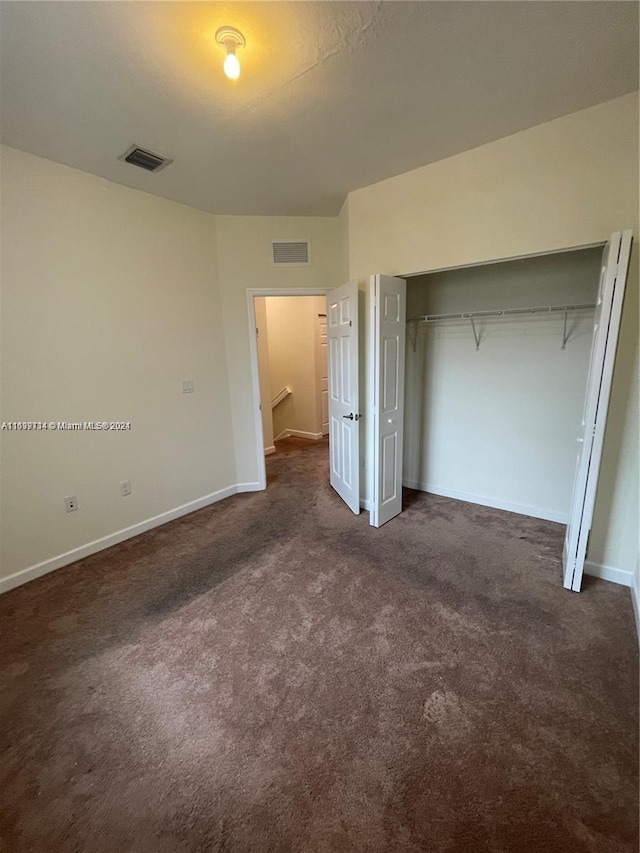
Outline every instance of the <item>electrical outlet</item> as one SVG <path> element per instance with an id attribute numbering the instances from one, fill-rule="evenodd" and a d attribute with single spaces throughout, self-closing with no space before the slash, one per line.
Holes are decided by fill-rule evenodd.
<path id="1" fill-rule="evenodd" d="M 182 394 L 190 393 L 194 393 L 194 379 L 186 379 L 182 381 Z"/>
<path id="2" fill-rule="evenodd" d="M 123 497 L 131 495 L 132 489 L 131 482 L 127 480 L 128 481 L 123 481 L 119 483 L 120 491 L 120 495 Z"/>
<path id="3" fill-rule="evenodd" d="M 64 498 L 65 511 L 68 513 L 76 511 L 78 508 L 78 500 L 76 496 L 70 496 Z"/>

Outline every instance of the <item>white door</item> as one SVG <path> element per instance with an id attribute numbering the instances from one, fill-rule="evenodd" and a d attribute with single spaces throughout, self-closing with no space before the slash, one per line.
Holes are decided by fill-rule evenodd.
<path id="1" fill-rule="evenodd" d="M 564 588 L 580 591 L 593 514 L 615 358 L 630 251 L 632 231 L 613 233 L 603 253 L 600 281 L 594 320 L 594 333 L 582 424 L 583 434 L 578 438 L 579 448 L 569 520 L 566 532 L 563 556 Z"/>
<path id="2" fill-rule="evenodd" d="M 329 385 L 328 374 L 328 346 L 327 323 L 326 315 L 320 313 L 316 319 L 316 364 L 317 398 L 318 415 L 320 430 L 323 436 L 329 433 L 329 406 L 328 389 Z"/>
<path id="3" fill-rule="evenodd" d="M 329 433 L 330 455 L 330 483 L 354 513 L 359 515 L 360 509 L 359 461 L 359 422 L 358 341 L 358 286 L 355 280 L 333 290 L 327 296 L 327 317 L 329 348 Z"/>
<path id="4" fill-rule="evenodd" d="M 404 413 L 404 387 L 406 304 L 406 283 L 403 279 L 380 275 L 371 277 L 371 294 L 373 337 L 373 490 L 370 518 L 370 524 L 378 528 L 397 515 L 402 511 L 403 427 Z"/>

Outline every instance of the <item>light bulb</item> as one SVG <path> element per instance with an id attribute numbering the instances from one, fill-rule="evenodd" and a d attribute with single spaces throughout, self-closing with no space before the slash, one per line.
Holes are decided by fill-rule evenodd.
<path id="1" fill-rule="evenodd" d="M 242 33 L 234 27 L 228 26 L 223 26 L 218 29 L 215 35 L 216 43 L 224 48 L 226 52 L 223 67 L 225 75 L 230 79 L 235 80 L 240 76 L 240 64 L 236 54 L 236 48 L 245 46 L 246 42 Z"/>
<path id="2" fill-rule="evenodd" d="M 229 52 L 225 58 L 223 68 L 227 77 L 234 80 L 239 78 L 240 72 L 240 63 L 235 53 Z"/>

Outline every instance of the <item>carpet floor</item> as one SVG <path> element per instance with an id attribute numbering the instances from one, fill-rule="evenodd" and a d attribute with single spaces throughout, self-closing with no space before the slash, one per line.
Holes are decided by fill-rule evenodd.
<path id="1" fill-rule="evenodd" d="M 638 650 L 629 590 L 588 578 L 580 595 L 562 590 L 560 567 L 563 526 L 408 490 L 403 514 L 379 530 L 369 528 L 367 514 L 353 517 L 327 483 L 327 445 L 292 438 L 281 442 L 268 463 L 268 490 L 230 498 L 11 591 L 0 598 L 1 751 L 0 756 L 0 837 L 3 851 L 46 853 L 337 853 L 459 853 L 619 853 L 638 850 Z"/>

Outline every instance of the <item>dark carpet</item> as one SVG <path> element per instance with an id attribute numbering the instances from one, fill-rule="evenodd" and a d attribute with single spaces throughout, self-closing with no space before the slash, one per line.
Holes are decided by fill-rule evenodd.
<path id="1" fill-rule="evenodd" d="M 406 512 L 379 530 L 368 527 L 368 515 L 352 516 L 328 485 L 326 446 L 288 438 L 268 461 L 269 490 L 230 498 L 7 593 L 0 598 L 2 738 L 0 800 L 2 851 L 119 853 L 197 851 L 212 853 L 424 852 L 617 853 L 638 850 L 638 650 L 628 589 L 588 579 L 581 595 L 562 590 L 560 569 L 563 526 L 416 492 L 406 492 Z"/>

